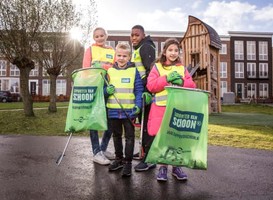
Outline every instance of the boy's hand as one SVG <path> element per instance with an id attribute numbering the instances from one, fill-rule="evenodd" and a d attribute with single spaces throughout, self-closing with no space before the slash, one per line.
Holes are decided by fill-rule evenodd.
<path id="1" fill-rule="evenodd" d="M 177 79 L 173 81 L 172 80 L 172 84 L 180 86 L 183 86 L 184 82 L 182 78 L 178 79 Z"/>
<path id="2" fill-rule="evenodd" d="M 133 111 L 132 109 L 132 114 L 130 115 L 136 115 L 140 113 L 140 108 L 138 106 L 134 106 Z"/>
<path id="3" fill-rule="evenodd" d="M 111 95 L 114 94 L 115 90 L 115 86 L 114 85 L 110 85 L 108 86 L 107 86 L 106 90 L 107 94 Z"/>
<path id="4" fill-rule="evenodd" d="M 148 92 L 143 92 L 142 97 L 145 101 L 145 104 L 148 105 L 152 102 L 152 95 Z"/>
<path id="5" fill-rule="evenodd" d="M 171 72 L 171 73 L 167 75 L 167 82 L 171 82 L 182 77 L 180 75 L 178 72 L 174 71 L 175 72 Z"/>

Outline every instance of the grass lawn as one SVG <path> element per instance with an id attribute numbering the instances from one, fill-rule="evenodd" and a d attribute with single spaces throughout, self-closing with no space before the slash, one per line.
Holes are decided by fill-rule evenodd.
<path id="1" fill-rule="evenodd" d="M 243 105 L 222 106 L 222 113 L 214 113 L 209 116 L 208 137 L 208 143 L 212 145 L 231 146 L 235 147 L 273 150 L 273 106 L 245 104 Z M 63 102 L 57 103 L 58 109 L 57 113 L 48 113 L 47 109 L 48 105 L 48 102 L 44 103 L 34 103 L 34 108 L 46 108 L 44 109 L 34 109 L 35 117 L 25 118 L 23 111 L 18 109 L 23 108 L 22 103 L 18 102 L 19 103 L 0 103 L 0 134 L 17 134 L 40 135 L 69 135 L 64 132 L 66 117 L 68 102 Z M 81 133 L 77 133 L 77 135 L 88 136 L 88 131 Z M 136 135 L 140 134 L 138 129 Z"/>

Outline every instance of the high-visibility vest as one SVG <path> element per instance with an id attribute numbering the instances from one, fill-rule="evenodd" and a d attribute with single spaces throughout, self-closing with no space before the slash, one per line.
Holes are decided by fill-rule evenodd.
<path id="1" fill-rule="evenodd" d="M 109 108 L 119 109 L 121 108 L 119 104 L 116 100 L 115 97 L 116 97 L 124 109 L 131 109 L 133 108 L 135 104 L 134 85 L 135 81 L 136 69 L 135 67 L 131 67 L 124 70 L 118 70 L 114 68 L 109 68 L 107 73 L 109 76 L 109 80 L 110 78 L 109 84 L 113 84 L 115 87 L 115 91 L 114 95 L 110 95 L 107 102 L 106 106 Z"/>
<path id="2" fill-rule="evenodd" d="M 160 76 L 162 76 L 170 74 L 172 72 L 177 71 L 183 78 L 185 74 L 185 67 L 183 65 L 175 66 L 176 65 L 168 66 L 164 66 L 164 69 L 161 63 L 157 63 L 155 64 L 158 70 Z M 155 94 L 155 104 L 159 106 L 166 106 L 167 98 L 167 92 L 164 88 L 164 90 L 160 92 Z"/>
<path id="3" fill-rule="evenodd" d="M 111 48 L 105 48 L 98 46 L 91 46 L 92 61 L 91 66 L 96 63 L 99 63 L 101 67 L 105 64 L 111 64 L 111 66 L 114 62 L 115 50 Z"/>
<path id="4" fill-rule="evenodd" d="M 140 54 L 140 48 L 143 46 L 141 45 L 140 47 L 133 52 L 133 57 L 132 55 L 131 61 L 134 62 L 139 72 L 141 78 L 142 80 L 145 76 L 146 78 L 146 70 L 142 62 Z"/>

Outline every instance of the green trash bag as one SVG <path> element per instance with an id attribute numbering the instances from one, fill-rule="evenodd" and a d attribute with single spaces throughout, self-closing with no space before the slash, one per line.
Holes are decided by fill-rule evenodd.
<path id="1" fill-rule="evenodd" d="M 159 163 L 186 167 L 194 169 L 207 169 L 207 146 L 208 124 L 208 98 L 209 94 L 207 91 L 196 89 L 190 89 L 173 86 L 167 86 L 166 89 L 168 94 L 166 110 L 158 133 L 155 138 L 149 151 L 145 162 L 152 163 Z"/>
<path id="2" fill-rule="evenodd" d="M 83 69 L 77 70 L 72 73 L 73 85 L 67 115 L 66 121 L 65 132 L 79 132 L 87 130 L 107 130 L 107 122 L 105 102 L 104 98 L 103 89 L 104 81 L 102 76 L 105 76 L 106 72 L 104 69 L 98 68 L 87 68 Z"/>

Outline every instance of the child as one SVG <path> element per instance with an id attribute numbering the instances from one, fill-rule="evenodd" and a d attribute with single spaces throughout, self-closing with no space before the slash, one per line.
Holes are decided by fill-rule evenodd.
<path id="1" fill-rule="evenodd" d="M 161 54 L 157 60 L 148 77 L 147 87 L 150 92 L 155 94 L 155 98 L 153 103 L 152 103 L 148 121 L 148 133 L 151 135 L 155 135 L 157 134 L 162 121 L 163 116 L 166 108 L 167 92 L 164 88 L 165 86 L 174 85 L 186 87 L 191 88 L 196 88 L 195 84 L 192 79 L 187 70 L 182 64 L 179 55 L 179 42 L 175 39 L 170 38 L 166 40 Z M 182 170 L 182 168 L 177 166 L 173 166 L 172 170 L 172 174 L 179 180 L 186 180 L 187 176 Z M 157 176 L 157 180 L 162 181 L 167 181 L 167 165 L 161 165 Z"/>
<path id="2" fill-rule="evenodd" d="M 116 159 L 109 165 L 109 171 L 115 171 L 119 169 L 123 168 L 122 172 L 122 176 L 131 176 L 132 161 L 133 157 L 135 138 L 135 129 L 133 125 L 131 120 L 134 119 L 139 112 L 142 104 L 142 99 L 143 87 L 140 75 L 134 63 L 130 62 L 131 52 L 130 44 L 125 43 L 119 43 L 116 48 L 116 62 L 113 67 L 109 69 L 107 73 L 110 85 L 107 86 L 105 90 L 105 96 L 108 97 L 107 103 L 109 123 L 113 132 L 113 137 Z M 123 154 L 123 147 L 122 136 L 123 128 L 125 133 L 125 151 Z M 127 119 L 128 115 L 132 119 Z M 127 115 L 124 113 L 125 111 Z"/>
<path id="3" fill-rule="evenodd" d="M 107 35 L 106 30 L 100 27 L 98 27 L 94 29 L 93 34 L 93 38 L 95 42 L 92 46 L 87 49 L 84 55 L 83 62 L 83 68 L 93 67 L 101 67 L 107 70 L 109 68 L 113 65 L 115 52 L 113 48 L 108 46 L 106 46 Z M 108 159 L 114 159 L 114 155 L 106 150 L 109 142 L 111 138 L 112 132 L 109 130 L 105 131 L 102 138 L 101 145 L 99 144 L 99 140 L 98 131 L 96 130 L 90 130 L 90 138 L 92 147 L 93 155 L 93 162 L 95 162 L 102 165 L 106 165 L 110 164 L 110 160 Z"/>
<path id="4" fill-rule="evenodd" d="M 131 61 L 135 63 L 140 73 L 144 88 L 143 98 L 145 96 L 145 105 L 143 125 L 142 148 L 144 155 L 135 154 L 134 157 L 142 157 L 141 161 L 135 166 L 135 171 L 140 172 L 149 170 L 157 166 L 154 164 L 144 163 L 149 150 L 155 136 L 150 136 L 147 132 L 147 126 L 149 111 L 150 111 L 152 95 L 149 92 L 146 87 L 147 82 L 147 78 L 149 74 L 152 64 L 155 60 L 155 45 L 150 36 L 146 36 L 144 28 L 140 25 L 136 25 L 132 27 L 130 39 L 134 50 L 133 55 Z M 141 122 L 141 115 L 140 113 L 139 118 Z"/>

